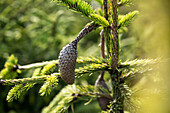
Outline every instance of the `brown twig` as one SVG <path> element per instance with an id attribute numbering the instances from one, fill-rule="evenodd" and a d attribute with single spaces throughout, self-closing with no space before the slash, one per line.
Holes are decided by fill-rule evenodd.
<path id="1" fill-rule="evenodd" d="M 105 19 L 108 20 L 108 11 L 107 4 L 107 0 L 103 0 L 103 4 L 104 14 Z"/>
<path id="2" fill-rule="evenodd" d="M 95 29 L 100 25 L 93 23 L 89 25 L 86 25 L 84 29 L 82 29 L 78 35 L 75 39 L 76 40 L 71 41 L 74 42 L 76 41 L 76 44 L 78 42 L 86 35 L 94 29 Z"/>

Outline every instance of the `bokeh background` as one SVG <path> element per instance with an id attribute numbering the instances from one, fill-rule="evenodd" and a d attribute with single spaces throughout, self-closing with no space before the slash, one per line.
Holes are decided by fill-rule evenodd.
<path id="1" fill-rule="evenodd" d="M 13 54 L 18 58 L 21 65 L 50 60 L 57 59 L 61 48 L 67 44 L 75 38 L 79 32 L 90 20 L 62 6 L 59 6 L 49 0 L 1 0 L 0 3 L 0 69 L 2 69 L 7 57 Z M 138 112 L 145 113 L 169 113 L 170 111 L 169 104 L 170 106 L 170 81 L 170 75 L 169 77 L 170 70 L 169 66 L 170 50 L 170 0 L 134 0 L 132 5 L 128 7 L 120 7 L 120 14 L 124 14 L 134 10 L 139 10 L 140 14 L 132 24 L 127 27 L 127 31 L 120 35 L 121 55 L 120 57 L 123 62 L 128 59 L 132 60 L 136 58 L 159 58 L 163 59 L 164 63 L 160 63 L 154 73 L 147 76 L 139 83 L 137 87 L 141 87 L 146 90 L 139 90 L 137 94 L 138 97 L 142 106 Z M 19 99 L 9 103 L 6 101 L 6 97 L 11 86 L 4 86 L 0 85 L 0 113 L 37 113 L 41 112 L 42 108 L 48 105 L 53 98 L 61 89 L 65 85 L 62 81 L 59 86 L 52 91 L 51 95 L 42 97 L 38 93 L 39 89 L 41 85 L 37 85 L 26 93 L 22 94 Z M 100 56 L 100 47 L 98 46 L 100 42 L 100 29 L 97 29 L 81 40 L 78 46 L 78 56 Z M 85 106 L 84 105 L 87 100 L 75 103 L 75 113 L 95 113 L 101 111 L 96 100 Z M 80 82 L 87 82 L 93 85 L 99 73 L 96 73 L 91 76 L 81 77 Z M 23 73 L 21 77 L 29 77 L 33 70 Z M 94 7 L 98 7 L 94 1 L 95 0 L 87 0 L 87 2 L 92 3 Z"/>

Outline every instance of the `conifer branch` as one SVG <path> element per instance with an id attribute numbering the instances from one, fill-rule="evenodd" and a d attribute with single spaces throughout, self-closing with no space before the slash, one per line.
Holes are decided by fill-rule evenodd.
<path id="1" fill-rule="evenodd" d="M 48 95 L 51 93 L 51 89 L 52 87 L 56 87 L 58 84 L 58 77 L 57 76 L 53 74 L 54 75 L 52 75 L 48 77 L 47 78 L 44 84 L 43 83 L 43 87 L 42 85 L 39 91 L 40 94 L 41 92 L 41 96 Z"/>
<path id="2" fill-rule="evenodd" d="M 51 60 L 53 61 L 48 61 L 37 63 L 30 64 L 21 66 L 18 66 L 18 69 L 22 70 L 26 70 L 29 69 L 42 67 L 46 65 L 51 64 L 53 63 L 58 64 L 58 60 Z"/>
<path id="3" fill-rule="evenodd" d="M 53 111 L 58 112 L 59 110 L 58 106 L 60 106 L 62 108 L 67 108 L 69 107 L 67 106 L 71 104 L 68 102 L 72 101 L 73 97 L 72 98 L 72 94 L 76 92 L 76 86 L 74 85 L 68 85 L 62 89 L 53 99 L 48 106 L 43 109 L 42 112 L 43 113 L 48 113 Z M 69 101 L 68 100 L 66 104 L 66 101 L 64 101 L 64 97 L 66 100 L 68 98 L 71 97 Z M 65 107 L 66 105 L 67 107 Z"/>
<path id="4" fill-rule="evenodd" d="M 122 0 L 120 2 L 118 2 L 118 7 L 121 7 L 121 6 L 128 5 L 131 3 L 132 0 Z M 106 0 L 94 0 L 99 3 L 101 6 L 107 2 Z M 106 2 L 105 2 L 106 1 Z M 105 3 L 104 2 L 105 2 Z"/>
<path id="5" fill-rule="evenodd" d="M 131 90 L 130 88 L 127 84 L 123 83 L 125 84 L 120 84 L 119 88 L 120 88 L 122 98 L 123 96 L 124 98 L 124 106 L 126 106 L 126 110 L 128 110 L 128 111 L 133 113 L 137 113 L 137 111 L 139 108 L 138 104 L 137 106 L 136 103 L 137 105 L 136 100 L 137 102 L 137 99 L 139 104 L 140 100 L 134 97 L 133 94 L 135 94 L 136 90 L 135 92 L 132 88 Z"/>
<path id="6" fill-rule="evenodd" d="M 78 56 L 77 63 L 97 63 L 95 64 L 107 63 L 107 59 L 105 59 L 98 57 L 91 57 L 93 56 L 88 57 L 84 57 L 80 56 L 79 58 Z"/>
<path id="7" fill-rule="evenodd" d="M 41 83 L 45 81 L 48 76 L 41 76 L 39 77 L 28 78 L 18 79 L 12 79 L 0 80 L 0 84 L 7 85 L 15 85 L 20 84 L 33 83 Z"/>
<path id="8" fill-rule="evenodd" d="M 89 4 L 83 1 L 79 0 L 57 0 L 55 1 L 59 1 L 63 3 L 71 9 L 77 12 L 79 12 L 84 15 L 91 19 L 92 20 L 96 23 L 100 25 L 107 26 L 105 27 L 109 26 L 109 24 L 107 20 L 101 16 L 97 14 L 96 15 L 92 8 Z"/>
<path id="9" fill-rule="evenodd" d="M 95 57 L 89 56 L 91 57 L 85 57 L 82 56 L 78 57 L 76 62 L 81 64 L 82 63 L 98 63 L 98 64 L 102 63 L 106 63 L 108 61 L 106 60 L 101 58 Z M 21 66 L 17 66 L 19 67 L 17 69 L 21 70 L 25 70 L 29 69 L 42 67 L 49 64 L 53 64 L 53 63 L 57 65 L 58 65 L 58 60 L 51 60 L 53 61 L 48 61 L 37 63 L 30 64 Z"/>
<path id="10" fill-rule="evenodd" d="M 76 76 L 81 75 L 83 74 L 92 72 L 102 70 L 107 70 L 109 68 L 108 64 L 104 63 L 100 64 L 96 64 L 92 63 L 94 64 L 87 65 L 83 67 L 81 67 L 77 69 L 75 69 L 75 74 Z"/>
<path id="11" fill-rule="evenodd" d="M 103 30 L 103 35 L 105 36 L 103 36 L 105 39 L 107 50 L 107 57 L 109 57 L 110 51 L 110 45 L 109 47 L 110 43 L 110 40 L 109 42 L 110 38 L 109 34 L 110 32 L 109 27 L 104 27 Z M 104 16 L 104 17 L 107 21 L 109 16 L 108 13 L 108 3 L 107 5 L 108 1 L 109 0 L 103 0 L 103 4 Z"/>
<path id="12" fill-rule="evenodd" d="M 7 85 L 14 85 L 18 84 L 33 83 L 41 83 L 45 81 L 49 76 L 50 78 L 50 75 L 48 75 L 42 76 L 41 74 L 41 76 L 29 78 L 16 79 L 12 79 L 0 80 L 0 84 Z M 87 73 L 93 72 L 95 71 L 108 69 L 108 65 L 106 63 L 103 63 L 99 64 L 92 64 L 82 67 L 79 68 L 75 70 L 75 72 L 76 76 L 77 76 Z M 51 74 L 59 77 L 60 77 L 60 73 L 55 73 Z"/>
<path id="13" fill-rule="evenodd" d="M 141 74 L 140 75 L 144 73 L 152 71 L 154 67 L 152 66 L 157 64 L 160 63 L 160 59 L 144 59 L 136 60 L 138 59 L 131 61 L 127 61 L 123 63 L 122 63 L 119 65 L 119 69 L 117 69 L 123 73 L 121 77 L 122 80 L 128 80 L 129 78 L 133 78 L 139 75 L 137 74 Z"/>
<path id="14" fill-rule="evenodd" d="M 41 75 L 48 75 L 52 73 L 56 67 L 55 63 L 52 63 L 45 65 L 41 71 Z"/>
<path id="15" fill-rule="evenodd" d="M 95 86 L 89 85 L 85 85 L 81 86 L 77 85 L 76 87 L 78 91 L 77 94 L 77 95 L 84 96 L 99 97 L 105 97 L 111 99 L 112 99 L 112 98 L 109 93 L 110 93 L 108 90 L 101 86 L 100 86 L 97 88 L 101 87 L 100 88 L 101 91 L 102 89 L 102 93 L 100 90 L 99 92 L 99 88 L 98 90 Z"/>
<path id="16" fill-rule="evenodd" d="M 142 73 L 150 71 L 153 68 L 149 68 L 152 66 L 150 65 L 158 64 L 160 61 L 160 59 L 143 59 L 139 60 L 127 61 L 119 64 L 118 69 L 119 71 L 128 70 L 133 70 L 124 75 L 123 78 L 125 78 L 135 74 L 136 73 Z M 75 73 L 77 77 L 83 74 L 101 70 L 110 70 L 109 67 L 110 66 L 106 63 L 103 63 L 99 61 L 97 60 L 99 59 L 92 59 L 94 58 L 93 56 L 91 60 L 90 56 L 89 58 L 83 60 L 87 61 L 91 61 L 100 63 L 101 64 L 96 64 L 94 63 L 87 65 L 83 67 L 81 67 L 75 70 Z M 41 76 L 43 75 L 39 76 L 38 76 L 30 78 L 16 79 L 12 79 L 0 80 L 0 84 L 7 85 L 13 85 L 29 83 L 41 83 L 45 81 L 47 77 L 50 77 L 50 75 Z M 55 73 L 51 74 L 60 77 L 60 73 Z M 80 60 L 78 61 L 82 62 L 84 61 Z"/>
<path id="17" fill-rule="evenodd" d="M 110 50 L 109 55 L 109 64 L 112 69 L 115 69 L 116 68 L 118 64 L 119 54 L 119 45 L 118 30 L 118 11 L 117 0 L 109 0 L 110 6 L 111 20 L 112 24 L 111 22 L 111 27 L 110 31 L 111 30 L 109 34 L 110 37 L 109 42 L 110 46 L 109 44 L 110 47 L 109 52 Z"/>
<path id="18" fill-rule="evenodd" d="M 11 55 L 11 57 L 10 55 L 4 65 L 5 68 L 0 71 L 0 78 L 3 79 L 16 78 L 17 77 L 20 72 L 21 74 L 21 71 L 16 69 L 18 69 L 18 67 L 17 62 L 18 64 L 18 59 L 13 55 Z"/>
<path id="19" fill-rule="evenodd" d="M 80 41 L 83 37 L 93 30 L 97 28 L 99 25 L 94 23 L 95 22 L 90 22 L 92 23 L 88 23 L 85 27 L 86 28 L 82 29 L 78 35 L 73 42 L 76 41 L 76 43 Z"/>
<path id="20" fill-rule="evenodd" d="M 77 12 L 79 12 L 88 17 L 89 15 L 94 13 L 94 12 L 91 6 L 86 2 L 79 0 L 52 0 L 55 2 L 56 1 L 57 2 L 61 2 L 65 4 L 67 6 L 69 6 L 67 7 Z"/>
<path id="21" fill-rule="evenodd" d="M 128 60 L 119 64 L 119 67 L 122 68 L 128 68 L 129 67 L 130 68 L 135 67 L 133 68 L 138 67 L 144 67 L 148 65 L 154 65 L 160 63 L 161 60 L 159 59 L 137 59 L 130 61 Z"/>
<path id="22" fill-rule="evenodd" d="M 127 14 L 124 16 L 123 15 L 119 22 L 118 29 L 122 27 L 126 26 L 131 23 L 134 19 L 139 13 L 139 11 L 135 11 L 131 12 Z"/>
<path id="23" fill-rule="evenodd" d="M 107 21 L 108 19 L 108 11 L 107 0 L 103 0 L 103 4 L 104 16 Z"/>
<path id="24" fill-rule="evenodd" d="M 109 26 L 109 22 L 103 17 L 97 14 L 91 14 L 90 16 L 90 20 L 91 19 L 98 24 L 103 26 L 104 27 L 108 27 Z"/>
<path id="25" fill-rule="evenodd" d="M 69 106 L 77 100 L 81 98 L 82 97 L 89 97 L 94 98 L 98 97 L 103 96 L 107 98 L 111 98 L 107 94 L 96 92 L 95 87 L 91 85 L 79 86 L 80 85 L 75 86 L 77 85 L 69 85 L 67 86 L 60 91 L 58 95 L 56 95 L 49 105 L 42 110 L 42 113 L 53 112 L 61 113 L 59 112 L 67 110 Z"/>
<path id="26" fill-rule="evenodd" d="M 119 8 L 120 7 L 125 5 L 129 5 L 130 4 L 132 0 L 120 0 L 122 1 L 118 3 Z"/>
<path id="27" fill-rule="evenodd" d="M 111 21 L 112 22 L 111 24 L 110 41 L 109 39 L 110 43 L 110 46 L 109 44 L 110 48 L 109 61 L 109 66 L 111 67 L 113 71 L 110 71 L 110 74 L 112 82 L 112 97 L 114 98 L 109 107 L 110 107 L 110 112 L 113 113 L 123 113 L 124 111 L 124 106 L 123 108 L 124 103 L 124 99 L 125 98 L 121 97 L 120 87 L 119 89 L 120 82 L 119 84 L 120 78 L 120 73 L 116 70 L 118 66 L 119 54 L 119 45 L 118 28 L 118 0 L 109 0 L 110 5 Z"/>
<path id="28" fill-rule="evenodd" d="M 8 92 L 7 99 L 5 99 L 9 102 L 12 102 L 15 98 L 17 101 L 17 97 L 18 99 L 22 93 L 27 91 L 35 85 L 35 83 L 31 84 L 33 83 L 29 84 L 28 83 L 26 84 L 20 84 L 16 85 Z"/>

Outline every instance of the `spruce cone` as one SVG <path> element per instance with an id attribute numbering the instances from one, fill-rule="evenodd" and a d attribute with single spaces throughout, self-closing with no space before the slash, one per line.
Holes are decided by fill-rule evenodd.
<path id="1" fill-rule="evenodd" d="M 107 106 L 109 105 L 111 100 L 112 100 L 112 97 L 109 95 L 106 96 L 108 97 L 98 97 L 97 100 L 102 110 L 106 111 L 108 108 Z M 95 86 L 96 87 L 100 90 L 99 91 L 103 93 L 100 89 L 99 87 L 103 87 L 107 89 L 109 92 L 109 89 L 103 78 L 104 72 L 105 71 L 101 72 L 101 73 L 96 81 Z"/>
<path id="2" fill-rule="evenodd" d="M 77 41 L 74 41 L 68 44 L 64 47 L 62 49 L 60 52 L 59 57 L 59 68 L 61 76 L 62 79 L 68 84 L 73 84 L 75 79 L 75 71 L 74 73 L 75 67 L 77 56 Z"/>
<path id="3" fill-rule="evenodd" d="M 61 76 L 62 79 L 68 84 L 73 84 L 75 79 L 75 71 L 74 73 L 75 67 L 77 56 L 77 43 L 87 34 L 99 25 L 93 23 L 89 25 L 82 30 L 81 30 L 79 34 L 75 39 L 75 40 L 68 44 L 64 47 L 63 48 L 60 52 L 59 57 L 59 68 Z"/>

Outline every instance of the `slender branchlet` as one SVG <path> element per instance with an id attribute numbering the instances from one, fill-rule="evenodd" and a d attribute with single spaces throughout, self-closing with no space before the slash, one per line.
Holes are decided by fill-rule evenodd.
<path id="1" fill-rule="evenodd" d="M 107 49 L 107 57 L 109 57 L 110 51 L 110 45 L 109 47 L 110 43 L 109 39 L 110 41 L 109 31 L 109 27 L 104 27 L 103 30 L 103 34 L 106 41 L 105 42 Z M 107 5 L 108 1 L 109 0 L 103 0 L 103 4 L 104 16 L 107 21 L 109 16 L 108 13 L 108 3 Z"/>
<path id="2" fill-rule="evenodd" d="M 75 39 L 74 41 L 71 42 L 76 42 L 77 43 L 86 35 L 94 29 L 96 29 L 99 25 L 92 22 L 92 23 L 86 25 L 84 29 L 83 28 Z"/>
<path id="3" fill-rule="evenodd" d="M 0 80 L 0 83 L 4 85 L 15 85 L 19 84 L 32 83 L 41 83 L 45 81 L 47 77 L 48 76 L 42 76 L 38 77 L 30 78 L 16 79 L 12 79 Z"/>
<path id="4" fill-rule="evenodd" d="M 103 30 L 100 32 L 101 40 L 101 54 L 102 58 L 106 59 L 105 58 L 105 40 Z"/>
<path id="5" fill-rule="evenodd" d="M 95 87 L 100 91 L 98 92 L 102 92 L 103 94 L 103 92 L 100 88 L 100 87 L 105 88 L 109 93 L 109 89 L 106 83 L 105 84 L 104 75 L 105 71 L 101 71 L 100 74 L 97 79 L 95 83 Z M 106 111 L 108 108 L 109 107 L 107 107 L 112 99 L 113 98 L 109 95 L 111 97 L 109 98 L 102 96 L 97 98 L 97 100 L 101 108 L 101 109 Z M 105 58 L 105 47 L 103 30 L 100 32 L 101 40 L 101 54 L 102 58 Z"/>
<path id="6" fill-rule="evenodd" d="M 24 70 L 28 70 L 29 69 L 42 67 L 49 64 L 56 63 L 54 64 L 58 65 L 58 60 L 50 60 L 52 61 L 48 61 L 36 63 L 24 65 L 16 65 L 17 68 L 15 69 Z M 107 61 L 107 60 L 97 57 L 91 57 L 93 56 L 87 57 L 83 57 L 81 56 L 77 58 L 76 62 L 81 64 L 86 63 L 98 63 L 98 64 L 102 63 L 106 63 Z"/>
<path id="7" fill-rule="evenodd" d="M 103 4 L 104 16 L 107 21 L 108 19 L 108 13 L 107 0 L 103 0 Z"/>
<path id="8" fill-rule="evenodd" d="M 118 27 L 117 29 L 118 25 L 118 13 L 117 0 L 110 0 L 110 4 L 111 4 L 110 8 L 111 18 L 112 23 L 111 26 L 111 31 L 112 35 L 111 35 L 112 37 L 110 41 L 111 41 L 111 50 L 110 55 L 112 58 L 112 62 L 111 66 L 113 70 L 114 69 L 116 68 L 118 64 L 119 50 L 119 46 L 118 31 Z"/>
<path id="9" fill-rule="evenodd" d="M 52 76 L 53 75 L 54 75 L 60 78 L 61 74 L 60 76 L 60 73 L 54 73 L 50 75 L 48 75 L 38 76 L 30 78 L 14 79 L 4 79 L 6 80 L 0 79 L 0 84 L 7 85 L 15 85 L 19 84 L 32 83 L 43 83 L 47 78 L 48 77 Z M 81 67 L 75 70 L 75 74 L 77 78 L 78 77 L 83 74 L 88 73 L 89 73 L 101 70 L 107 70 L 109 68 L 107 63 L 95 64 L 97 63 L 93 63 L 88 65 L 87 65 L 83 67 Z"/>

